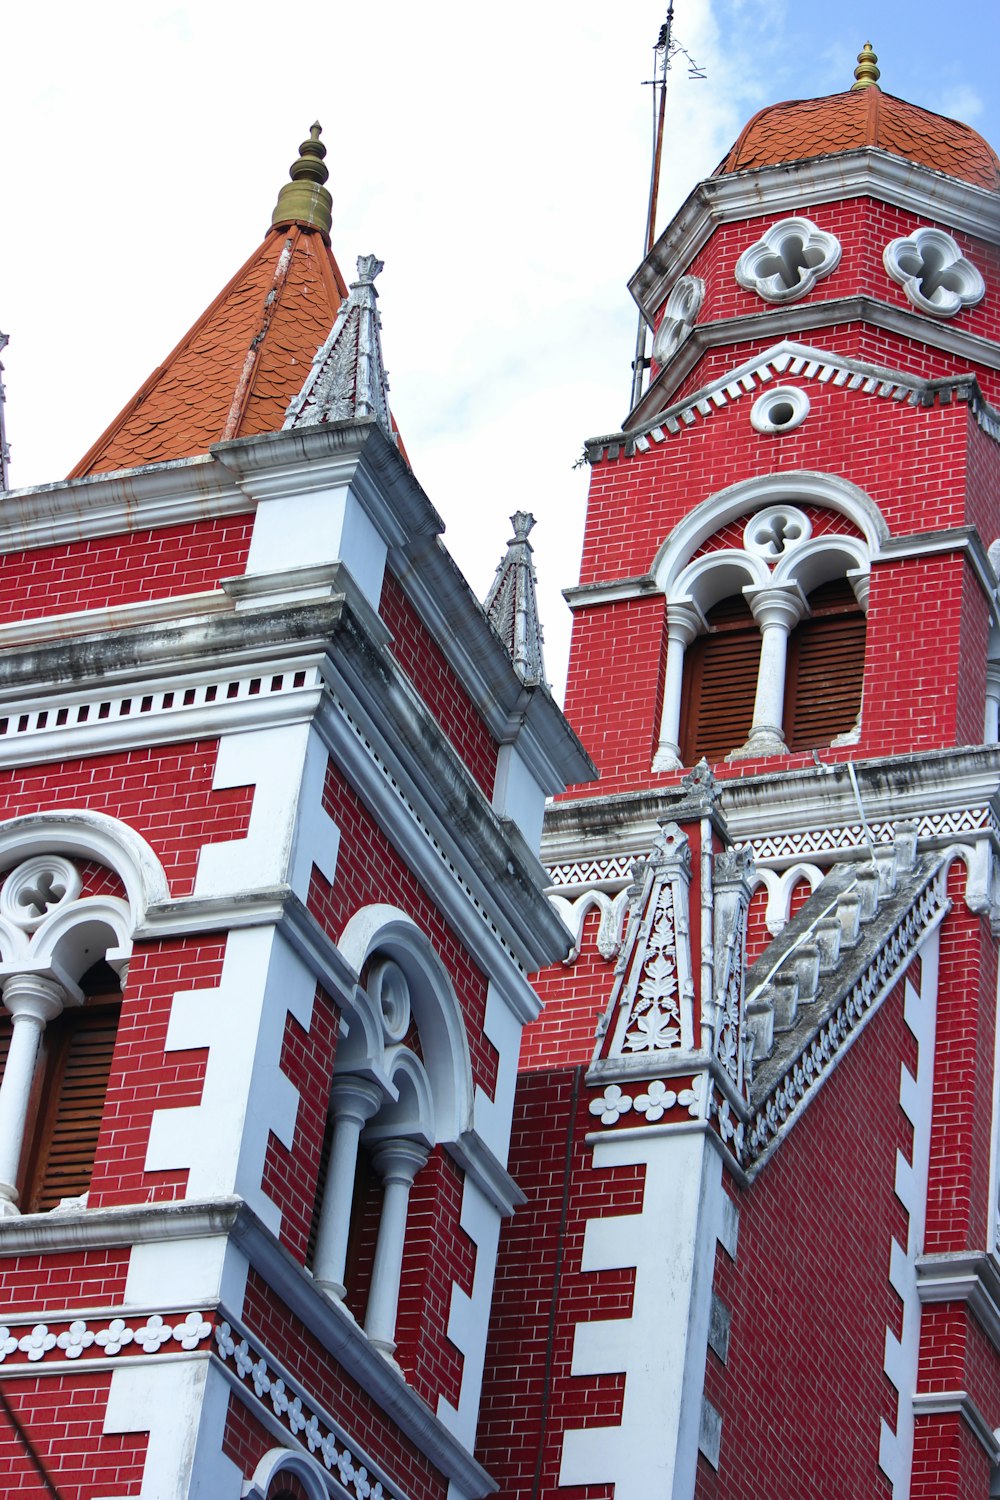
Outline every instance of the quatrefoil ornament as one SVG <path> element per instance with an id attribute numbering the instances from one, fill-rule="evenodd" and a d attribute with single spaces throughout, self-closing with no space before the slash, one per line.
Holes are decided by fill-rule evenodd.
<path id="1" fill-rule="evenodd" d="M 890 278 L 902 286 L 907 298 L 919 309 L 940 318 L 950 317 L 980 301 L 985 293 L 985 281 L 976 266 L 964 256 L 953 237 L 942 230 L 931 226 L 921 226 L 907 236 L 895 239 L 886 246 L 883 255 L 883 263 Z"/>
<path id="2" fill-rule="evenodd" d="M 7 878 L 0 893 L 0 913 L 23 931 L 34 931 L 54 909 L 75 900 L 82 888 L 80 876 L 71 862 L 57 855 L 42 855 L 30 859 L 17 866 Z"/>
<path id="3" fill-rule="evenodd" d="M 658 366 L 664 366 L 688 336 L 696 320 L 705 296 L 705 283 L 701 278 L 691 275 L 684 275 L 676 282 L 667 299 L 662 317 L 653 340 L 652 357 Z"/>
<path id="4" fill-rule="evenodd" d="M 767 301 L 780 303 L 792 301 L 808 294 L 819 281 L 835 269 L 841 259 L 841 245 L 834 235 L 822 230 L 808 218 L 799 216 L 781 220 L 770 226 L 759 241 L 747 248 L 740 256 L 734 273 L 739 284 Z"/>

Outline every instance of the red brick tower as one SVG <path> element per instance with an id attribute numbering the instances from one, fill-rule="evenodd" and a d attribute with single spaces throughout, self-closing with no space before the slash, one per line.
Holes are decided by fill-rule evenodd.
<path id="1" fill-rule="evenodd" d="M 540 1006 L 524 974 L 556 960 L 569 946 L 535 855 L 545 797 L 590 774 L 590 764 L 545 687 L 516 664 L 440 541 L 442 524 L 401 453 L 388 410 L 371 255 L 348 291 L 330 251 L 325 152 L 314 126 L 261 245 L 65 482 L 4 495 L 0 507 L 0 1046 L 0 1491 L 25 1496 L 416 1500 L 485 1496 L 492 1484 L 473 1453 L 499 1225 L 519 1197 L 506 1166 L 520 1034 Z"/>
<path id="2" fill-rule="evenodd" d="M 546 1009 L 523 1045 L 510 1168 L 529 1199 L 502 1237 L 480 1454 L 507 1496 L 727 1500 L 869 1497 L 964 1500 L 1000 1492 L 1000 1263 L 997 1236 L 997 899 L 1000 649 L 995 539 L 1000 538 L 1000 162 L 975 132 L 879 91 L 874 54 L 866 46 L 850 91 L 762 110 L 712 177 L 698 185 L 633 277 L 631 288 L 654 334 L 652 379 L 621 430 L 588 443 L 592 478 L 566 709 L 599 766 L 600 782 L 572 789 L 547 813 L 543 848 L 556 902 L 575 933 L 575 957 L 538 977 Z"/>

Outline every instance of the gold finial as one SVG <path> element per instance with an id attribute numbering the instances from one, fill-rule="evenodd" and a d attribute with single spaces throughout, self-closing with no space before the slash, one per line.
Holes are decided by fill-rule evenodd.
<path id="1" fill-rule="evenodd" d="M 294 222 L 318 229 L 328 238 L 332 223 L 332 196 L 324 185 L 330 174 L 322 159 L 327 155 L 326 148 L 320 140 L 321 127 L 318 121 L 310 127 L 310 137 L 299 145 L 300 155 L 290 168 L 290 181 L 281 188 L 271 222 L 274 227 Z"/>
<path id="2" fill-rule="evenodd" d="M 881 72 L 877 66 L 877 55 L 873 52 L 871 41 L 866 41 L 861 52 L 857 56 L 857 66 L 854 73 L 855 81 L 851 87 L 851 91 L 861 90 L 877 84 Z"/>

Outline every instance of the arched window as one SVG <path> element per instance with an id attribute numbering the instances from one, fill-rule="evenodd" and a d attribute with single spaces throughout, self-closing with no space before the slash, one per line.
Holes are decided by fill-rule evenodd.
<path id="1" fill-rule="evenodd" d="M 685 655 L 682 695 L 681 758 L 685 765 L 694 765 L 702 756 L 710 762 L 718 761 L 746 742 L 751 729 L 761 647 L 760 630 L 742 593 L 721 600 L 705 613 L 706 631 L 695 638 Z"/>
<path id="2" fill-rule="evenodd" d="M 85 895 L 80 869 L 62 855 L 42 854 L 15 863 L 0 887 L 0 1056 L 0 1215 L 44 1211 L 83 1196 L 89 1189 L 114 1046 L 121 998 L 120 978 L 127 965 L 132 924 L 129 901 L 113 895 Z"/>
<path id="3" fill-rule="evenodd" d="M 865 616 L 846 577 L 822 584 L 807 596 L 808 615 L 792 630 L 789 640 L 785 693 L 784 730 L 789 752 L 828 746 L 838 737 L 849 733 L 857 723 L 861 702 L 866 626 Z"/>
<path id="4" fill-rule="evenodd" d="M 308 1258 L 314 1277 L 331 1295 L 345 1302 L 377 1348 L 387 1355 L 393 1354 L 410 1189 L 434 1147 L 455 1142 L 471 1117 L 471 1074 L 463 1016 L 447 976 L 427 939 L 407 917 L 391 908 L 374 906 L 352 918 L 338 945 L 348 961 L 354 960 L 361 978 L 348 1019 L 348 1032 L 338 1048 Z"/>

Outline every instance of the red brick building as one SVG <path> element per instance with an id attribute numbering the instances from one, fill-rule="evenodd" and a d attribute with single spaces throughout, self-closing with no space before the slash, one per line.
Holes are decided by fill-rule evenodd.
<path id="1" fill-rule="evenodd" d="M 870 1497 L 968 1500 L 1000 1492 L 1000 1281 L 997 1256 L 997 695 L 1000 688 L 996 540 L 1000 535 L 999 160 L 974 132 L 880 91 L 870 48 L 860 57 L 856 88 L 828 98 L 777 105 L 755 116 L 713 176 L 697 186 L 633 277 L 631 288 L 654 333 L 652 378 L 622 429 L 587 444 L 592 474 L 566 709 L 597 765 L 600 779 L 561 796 L 547 814 L 542 856 L 575 942 L 574 957 L 537 977 L 544 1012 L 525 1034 L 509 1167 L 529 1202 L 504 1226 L 479 1448 L 503 1495 L 728 1500 Z"/>
<path id="2" fill-rule="evenodd" d="M 997 1239 L 997 858 L 1000 830 L 1000 461 L 1000 161 L 973 131 L 881 92 L 869 49 L 851 91 L 763 110 L 658 239 L 631 284 L 654 335 L 650 380 L 622 429 L 587 444 L 593 474 L 568 689 L 569 727 L 544 686 L 525 513 L 483 608 L 441 544 L 442 523 L 413 475 L 388 408 L 372 255 L 348 287 L 330 252 L 330 205 L 318 128 L 303 145 L 262 244 L 66 480 L 0 500 L 0 1047 L 0 1479 L 16 1495 L 372 1500 L 603 1499 L 972 1499 L 1000 1492 L 1000 1266 Z"/>

